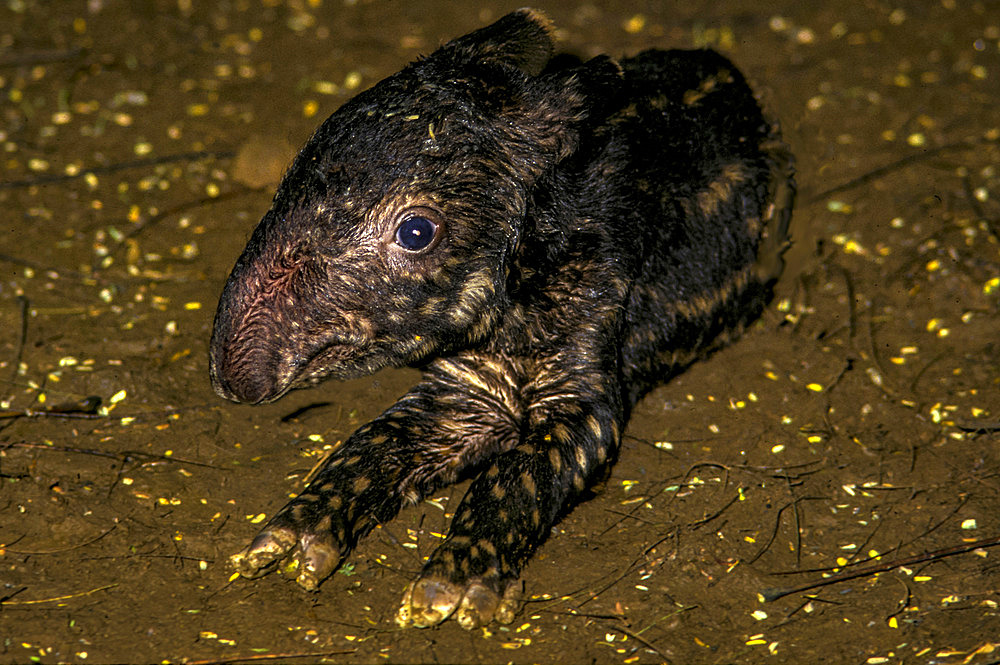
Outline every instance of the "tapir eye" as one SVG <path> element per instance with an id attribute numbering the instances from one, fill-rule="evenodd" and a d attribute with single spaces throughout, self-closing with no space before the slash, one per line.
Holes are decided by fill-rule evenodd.
<path id="1" fill-rule="evenodd" d="M 437 216 L 432 210 L 417 209 L 405 215 L 396 230 L 394 239 L 396 244 L 407 251 L 418 252 L 428 248 L 435 240 L 441 226 L 436 220 Z"/>

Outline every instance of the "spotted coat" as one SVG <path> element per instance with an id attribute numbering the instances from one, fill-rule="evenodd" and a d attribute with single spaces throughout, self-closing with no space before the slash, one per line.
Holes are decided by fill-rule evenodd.
<path id="1" fill-rule="evenodd" d="M 714 51 L 647 51 L 629 59 L 553 57 L 549 23 L 534 10 L 521 10 L 446 45 L 352 99 L 325 121 L 301 150 L 228 279 L 218 307 L 211 347 L 211 377 L 217 393 L 230 399 L 258 404 L 328 377 L 353 378 L 391 365 L 421 367 L 423 379 L 379 417 L 357 430 L 334 452 L 305 490 L 272 518 L 251 544 L 232 558 L 239 573 L 256 577 L 287 557 L 298 562 L 298 583 L 311 590 L 336 568 L 363 534 L 441 486 L 469 476 L 474 478 L 444 540 L 406 591 L 397 618 L 401 625 L 429 626 L 454 616 L 466 629 L 492 621 L 511 622 L 518 608 L 519 572 L 561 515 L 606 474 L 618 454 L 628 414 L 645 391 L 731 339 L 762 312 L 780 271 L 794 189 L 789 155 L 737 68 Z"/>

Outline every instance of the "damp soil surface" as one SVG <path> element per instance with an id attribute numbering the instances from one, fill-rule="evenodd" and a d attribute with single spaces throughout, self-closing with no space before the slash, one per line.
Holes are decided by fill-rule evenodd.
<path id="1" fill-rule="evenodd" d="M 445 533 L 463 486 L 441 492 L 374 531 L 315 594 L 279 575 L 235 580 L 228 561 L 301 484 L 323 454 L 406 391 L 417 373 L 401 369 L 346 383 L 329 382 L 262 408 L 227 404 L 209 389 L 206 355 L 215 303 L 227 274 L 291 156 L 321 120 L 351 96 L 444 41 L 496 18 L 520 3 L 368 2 L 237 0 L 220 3 L 4 0 L 0 22 L 0 661 L 16 663 L 96 662 L 845 663 L 988 663 L 1000 658 L 1000 520 L 1000 346 L 1000 15 L 989 1 L 792 2 L 543 2 L 563 49 L 580 55 L 633 54 L 647 47 L 714 46 L 732 57 L 755 83 L 797 156 L 800 188 L 788 268 L 770 308 L 742 339 L 649 394 L 634 414 L 619 462 L 604 488 L 562 520 L 523 573 L 527 605 L 513 624 L 465 631 L 452 621 L 432 630 L 398 629 L 393 619 L 401 591 Z"/>

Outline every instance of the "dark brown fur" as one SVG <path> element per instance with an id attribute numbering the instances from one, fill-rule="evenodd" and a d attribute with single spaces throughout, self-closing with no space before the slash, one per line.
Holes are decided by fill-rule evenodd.
<path id="1" fill-rule="evenodd" d="M 520 569 L 560 517 L 614 463 L 630 410 L 645 391 L 732 338 L 761 313 L 781 268 L 793 192 L 790 158 L 736 67 L 712 51 L 649 51 L 625 60 L 552 58 L 548 23 L 536 11 L 522 10 L 452 42 L 351 100 L 324 122 L 297 157 L 230 276 L 219 304 L 212 344 L 212 382 L 221 396 L 259 403 L 330 376 L 345 378 L 369 373 L 387 365 L 417 365 L 424 379 L 382 415 L 358 430 L 334 453 L 304 492 L 280 511 L 233 561 L 243 575 L 256 576 L 288 556 L 298 562 L 298 583 L 311 590 L 333 571 L 361 535 L 436 488 L 469 474 L 476 478 L 456 512 L 449 535 L 406 591 L 398 619 L 402 625 L 431 626 L 453 614 L 464 627 L 513 620 Z"/>

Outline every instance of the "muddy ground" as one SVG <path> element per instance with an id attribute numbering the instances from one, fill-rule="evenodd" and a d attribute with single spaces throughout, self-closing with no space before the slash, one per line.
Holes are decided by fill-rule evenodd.
<path id="1" fill-rule="evenodd" d="M 0 12 L 0 437 L 0 660 L 6 662 L 219 662 L 984 663 L 1000 661 L 1000 551 L 987 541 L 998 536 L 1000 220 L 1000 11 L 989 1 L 659 2 L 537 3 L 557 22 L 562 48 L 581 55 L 633 53 L 652 46 L 715 46 L 734 58 L 758 85 L 798 157 L 800 190 L 788 270 L 766 315 L 739 342 L 650 394 L 635 412 L 621 459 L 604 491 L 566 517 L 523 574 L 530 601 L 513 625 L 465 632 L 452 622 L 432 630 L 398 629 L 392 620 L 401 590 L 443 534 L 463 487 L 444 492 L 374 532 L 317 593 L 306 593 L 286 578 L 232 579 L 228 560 L 295 491 L 321 454 L 405 392 L 416 373 L 404 370 L 298 392 L 265 407 L 236 406 L 215 397 L 208 384 L 206 350 L 216 298 L 251 228 L 269 204 L 274 179 L 318 122 L 350 96 L 424 52 L 521 4 L 517 2 L 365 2 L 232 0 L 218 3 L 6 0 Z M 833 573 L 884 565 L 884 570 L 762 602 L 761 591 L 823 582 Z M 103 400 L 97 413 L 25 415 L 90 397 Z M 909 560 L 915 556 L 963 546 L 968 551 Z"/>

